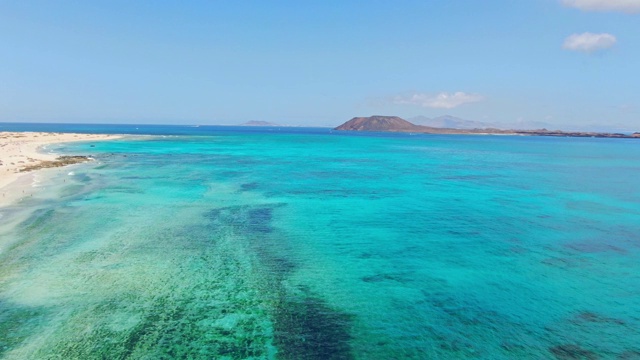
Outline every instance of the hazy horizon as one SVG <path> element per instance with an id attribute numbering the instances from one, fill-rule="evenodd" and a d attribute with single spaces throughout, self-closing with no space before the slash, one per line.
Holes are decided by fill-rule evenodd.
<path id="1" fill-rule="evenodd" d="M 633 75 L 640 58 L 640 1 L 596 0 L 474 1 L 448 2 L 407 1 L 400 4 L 341 2 L 310 4 L 287 2 L 229 4 L 197 2 L 188 5 L 120 2 L 94 3 L 7 2 L 0 4 L 0 112 L 0 122 L 34 122 L 235 125 L 250 121 L 264 121 L 293 126 L 337 126 L 355 116 L 393 115 L 408 119 L 418 116 L 435 117 L 446 115 L 487 123 L 541 122 L 560 127 L 602 126 L 640 130 L 639 81 Z"/>
<path id="2" fill-rule="evenodd" d="M 542 121 L 532 121 L 504 123 L 500 122 L 485 122 L 454 117 L 447 114 L 429 118 L 421 115 L 408 118 L 399 117 L 418 125 L 424 125 L 439 128 L 471 129 L 476 128 L 496 128 L 508 130 L 535 130 L 545 128 L 549 130 L 604 132 L 619 132 L 630 133 L 639 132 L 635 127 L 612 123 L 587 123 L 578 125 L 564 124 L 553 124 Z M 62 120 L 46 121 L 0 121 L 0 124 L 62 124 L 111 125 L 188 126 L 266 126 L 264 125 L 251 125 L 252 122 L 263 122 L 275 127 L 302 127 L 335 128 L 353 118 L 362 116 L 355 116 L 339 122 L 329 123 L 306 124 L 284 123 L 275 121 L 253 120 L 238 122 L 223 121 L 217 122 L 203 122 L 184 120 L 160 120 L 138 121 L 134 119 L 83 121 L 66 121 Z M 418 120 L 437 120 L 451 117 L 464 122 L 468 122 L 476 124 L 475 126 L 464 125 L 454 126 L 440 126 Z M 369 114 L 365 116 L 397 116 L 391 115 Z"/>

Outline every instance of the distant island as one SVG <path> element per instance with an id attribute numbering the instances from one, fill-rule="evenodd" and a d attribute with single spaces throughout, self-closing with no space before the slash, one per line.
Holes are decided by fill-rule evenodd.
<path id="1" fill-rule="evenodd" d="M 266 127 L 273 126 L 281 126 L 281 125 L 264 121 L 249 121 L 239 125 L 242 126 L 262 126 Z"/>
<path id="2" fill-rule="evenodd" d="M 508 130 L 492 128 L 459 129 L 449 128 L 439 128 L 428 126 L 414 124 L 397 116 L 385 116 L 376 115 L 368 117 L 355 117 L 334 129 L 344 131 L 367 131 L 400 132 L 430 134 L 487 134 L 510 135 L 548 136 L 565 137 L 586 137 L 609 138 L 640 138 L 640 131 L 630 135 L 619 133 L 587 132 L 569 132 L 558 130 L 537 129 L 535 130 Z"/>

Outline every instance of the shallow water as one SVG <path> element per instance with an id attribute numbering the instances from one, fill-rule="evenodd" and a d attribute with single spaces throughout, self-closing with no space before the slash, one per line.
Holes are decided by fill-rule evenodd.
<path id="1" fill-rule="evenodd" d="M 332 133 L 327 130 L 211 130 L 171 137 L 58 146 L 59 151 L 94 155 L 97 161 L 40 183 L 46 190 L 16 206 L 0 211 L 0 343 L 0 358 L 136 358 L 412 359 L 439 358 L 543 359 L 640 358 L 640 163 L 640 142 L 632 140 L 478 136 L 422 136 Z"/>

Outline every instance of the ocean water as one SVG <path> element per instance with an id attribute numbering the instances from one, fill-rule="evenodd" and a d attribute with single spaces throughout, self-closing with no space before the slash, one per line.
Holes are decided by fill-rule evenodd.
<path id="1" fill-rule="evenodd" d="M 278 128 L 152 127 L 139 126 L 137 134 L 163 135 L 113 141 L 51 146 L 48 150 L 93 155 L 97 161 L 73 167 L 40 182 L 41 192 L 0 212 L 0 359 L 495 359 L 640 359 L 640 141 L 621 139 L 587 139 L 501 136 L 446 136 L 331 132 L 327 129 Z M 134 132 L 127 126 L 86 126 L 85 132 Z M 48 125 L 33 130 L 79 131 L 71 125 Z"/>

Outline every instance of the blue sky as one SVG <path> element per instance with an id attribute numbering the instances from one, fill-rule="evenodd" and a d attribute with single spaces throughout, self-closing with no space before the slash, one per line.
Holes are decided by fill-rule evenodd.
<path id="1" fill-rule="evenodd" d="M 620 124 L 640 130 L 640 0 L 495 0 L 349 1 L 146 1 L 19 1 L 0 1 L 0 121 L 234 124 L 254 119 L 294 125 L 337 125 L 353 117 L 380 114 L 406 117 L 452 115 L 474 120 L 498 122 L 541 121 L 557 125 Z"/>

